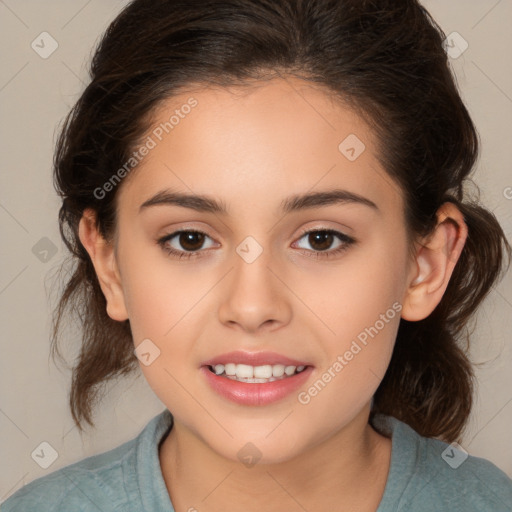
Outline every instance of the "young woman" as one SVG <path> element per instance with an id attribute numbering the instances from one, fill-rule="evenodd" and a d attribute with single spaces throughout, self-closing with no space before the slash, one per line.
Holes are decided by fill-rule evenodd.
<path id="1" fill-rule="evenodd" d="M 467 322 L 499 277 L 510 248 L 495 216 L 465 195 L 464 187 L 478 154 L 478 136 L 449 71 L 441 30 L 416 0 L 234 0 L 191 2 L 135 0 L 111 24 L 92 59 L 91 81 L 65 122 L 56 150 L 55 183 L 63 201 L 60 216 L 61 233 L 77 264 L 56 312 L 55 340 L 67 310 L 80 313 L 84 343 L 74 371 L 70 396 L 71 410 L 78 426 L 91 422 L 96 390 L 106 380 L 139 367 L 166 409 L 150 422 L 136 439 L 30 483 L 2 504 L 2 511 L 317 511 L 512 511 L 512 481 L 492 463 L 469 455 L 457 444 L 471 411 L 473 374 L 464 346 Z"/>

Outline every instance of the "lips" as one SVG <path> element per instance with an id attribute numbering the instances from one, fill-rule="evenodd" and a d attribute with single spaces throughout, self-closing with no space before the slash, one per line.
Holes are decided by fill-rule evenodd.
<path id="1" fill-rule="evenodd" d="M 308 362 L 290 358 L 286 356 L 273 352 L 253 352 L 236 351 L 223 354 L 203 362 L 200 366 L 214 366 L 220 364 L 232 363 L 237 364 L 243 364 L 251 366 L 274 365 L 295 366 L 311 366 Z"/>
<path id="2" fill-rule="evenodd" d="M 272 352 L 251 352 L 236 351 L 221 355 L 203 362 L 200 369 L 211 389 L 222 397 L 242 405 L 266 405 L 283 399 L 301 386 L 310 376 L 314 367 L 305 361 L 294 359 Z M 262 372 L 272 370 L 272 376 L 268 377 L 269 373 L 257 374 L 256 369 Z M 280 375 L 275 378 L 274 373 L 277 368 Z"/>

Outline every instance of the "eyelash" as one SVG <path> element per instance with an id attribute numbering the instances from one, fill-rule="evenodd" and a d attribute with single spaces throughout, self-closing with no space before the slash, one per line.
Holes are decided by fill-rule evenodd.
<path id="1" fill-rule="evenodd" d="M 298 239 L 299 240 L 312 233 L 324 233 L 326 232 L 335 235 L 342 243 L 342 245 L 336 249 L 323 251 L 313 251 L 305 249 L 301 249 L 301 253 L 309 257 L 320 258 L 329 258 L 339 255 L 347 250 L 352 245 L 358 241 L 341 232 L 331 229 L 320 229 L 307 230 L 303 231 Z M 189 229 L 191 230 L 178 230 L 157 240 L 158 245 L 170 256 L 176 257 L 179 259 L 185 258 L 186 259 L 201 257 L 201 251 L 178 251 L 166 245 L 168 241 L 183 233 L 196 233 L 210 237 L 205 233 L 199 230 Z"/>

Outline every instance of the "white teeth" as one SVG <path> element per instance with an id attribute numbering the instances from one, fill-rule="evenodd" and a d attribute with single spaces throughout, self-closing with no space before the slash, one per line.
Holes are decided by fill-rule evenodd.
<path id="1" fill-rule="evenodd" d="M 211 367 L 212 371 L 217 375 L 224 375 L 233 379 L 243 379 L 244 382 L 271 382 L 274 380 L 283 378 L 287 376 L 291 376 L 304 370 L 305 366 L 301 365 L 297 367 L 292 365 L 287 366 L 279 364 L 275 365 L 266 365 L 254 366 L 243 364 L 228 363 L 226 364 L 217 364 Z"/>
<path id="2" fill-rule="evenodd" d="M 252 379 L 254 376 L 254 369 L 252 366 L 243 364 L 237 364 L 236 367 L 236 376 L 239 378 L 243 378 Z"/>
<path id="3" fill-rule="evenodd" d="M 225 365 L 225 371 L 226 375 L 230 375 L 234 376 L 236 372 L 236 365 L 232 363 L 229 363 Z"/>
<path id="4" fill-rule="evenodd" d="M 232 376 L 228 376 L 226 377 L 233 380 L 237 380 L 248 383 L 264 383 L 272 381 L 272 379 L 256 378 L 239 379 L 238 377 Z"/>
<path id="5" fill-rule="evenodd" d="M 285 370 L 286 375 L 290 376 L 294 374 L 296 369 L 296 367 L 294 366 L 286 366 L 284 372 Z"/>
<path id="6" fill-rule="evenodd" d="M 272 373 L 274 377 L 280 377 L 284 375 L 285 366 L 283 365 L 274 365 L 272 368 Z"/>
<path id="7" fill-rule="evenodd" d="M 254 377 L 256 378 L 260 378 L 267 379 L 273 376 L 273 369 L 271 365 L 263 365 L 265 366 L 260 366 L 254 367 Z"/>

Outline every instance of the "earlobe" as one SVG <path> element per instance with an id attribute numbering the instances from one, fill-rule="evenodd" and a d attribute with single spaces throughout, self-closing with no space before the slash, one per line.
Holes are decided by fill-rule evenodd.
<path id="1" fill-rule="evenodd" d="M 414 321 L 421 320 L 429 316 L 439 303 L 443 297 L 456 264 L 462 252 L 467 236 L 467 227 L 462 214 L 453 203 L 447 202 L 442 205 L 436 214 L 438 222 L 434 231 L 419 247 L 416 253 L 415 262 L 413 273 L 403 301 L 402 316 L 405 320 Z"/>
<path id="2" fill-rule="evenodd" d="M 83 214 L 79 224 L 79 237 L 82 244 L 87 251 L 91 259 L 101 288 L 107 303 L 107 313 L 112 320 L 121 321 L 128 319 L 121 282 L 120 276 L 115 258 L 114 247 L 103 238 L 99 232 L 96 225 L 96 215 L 94 211 L 90 209 L 86 209 Z"/>

